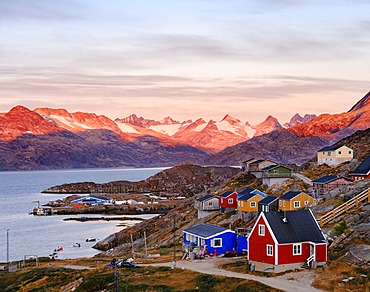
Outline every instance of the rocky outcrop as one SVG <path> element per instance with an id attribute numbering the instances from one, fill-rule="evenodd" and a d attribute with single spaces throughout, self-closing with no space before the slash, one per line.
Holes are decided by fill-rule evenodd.
<path id="1" fill-rule="evenodd" d="M 51 187 L 43 191 L 45 193 L 60 193 L 65 194 L 92 193 L 147 193 L 174 194 L 182 196 L 190 197 L 198 193 L 209 190 L 224 183 L 229 179 L 234 177 L 241 171 L 239 168 L 227 167 L 203 167 L 195 165 L 183 165 L 162 171 L 147 179 L 138 182 L 118 181 L 101 184 L 97 184 L 92 182 L 74 183 Z"/>

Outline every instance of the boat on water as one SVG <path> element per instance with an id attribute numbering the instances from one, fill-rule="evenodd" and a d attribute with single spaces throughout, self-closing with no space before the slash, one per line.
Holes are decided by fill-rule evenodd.
<path id="1" fill-rule="evenodd" d="M 81 247 L 81 244 L 79 243 L 75 243 L 74 242 L 73 247 Z"/>
<path id="2" fill-rule="evenodd" d="M 96 240 L 96 238 L 92 237 L 90 237 L 86 239 L 86 242 L 95 242 Z"/>

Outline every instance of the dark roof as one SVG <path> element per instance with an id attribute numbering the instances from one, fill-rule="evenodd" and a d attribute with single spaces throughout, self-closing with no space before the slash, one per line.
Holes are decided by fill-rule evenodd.
<path id="1" fill-rule="evenodd" d="M 197 198 L 196 201 L 201 202 L 214 198 L 215 198 L 215 197 L 211 195 L 207 195 L 200 198 Z"/>
<path id="2" fill-rule="evenodd" d="M 288 192 L 284 194 L 281 196 L 280 197 L 281 199 L 285 199 L 289 200 L 295 197 L 301 193 L 303 192 L 297 191 L 288 191 Z"/>
<path id="3" fill-rule="evenodd" d="M 369 173 L 370 169 L 370 156 L 369 156 L 365 158 L 358 167 L 354 170 L 352 174 L 361 174 L 365 175 Z"/>
<path id="4" fill-rule="evenodd" d="M 251 165 L 255 165 L 260 163 L 266 160 L 263 159 L 260 159 L 255 161 L 251 163 L 249 164 Z"/>
<path id="5" fill-rule="evenodd" d="M 260 201 L 259 200 L 259 204 L 266 205 L 267 205 L 273 202 L 278 199 L 278 197 L 272 196 L 268 196 L 266 197 Z"/>
<path id="6" fill-rule="evenodd" d="M 337 176 L 329 175 L 325 176 L 324 176 L 312 181 L 312 183 L 327 183 L 336 179 L 340 177 Z"/>
<path id="7" fill-rule="evenodd" d="M 238 197 L 241 197 L 252 192 L 254 189 L 252 188 L 246 187 L 244 190 L 238 193 Z"/>
<path id="8" fill-rule="evenodd" d="M 261 197 L 262 196 L 258 194 L 254 194 L 251 193 L 247 194 L 246 194 L 240 197 L 238 200 L 241 200 L 246 201 L 252 198 L 257 195 Z"/>
<path id="9" fill-rule="evenodd" d="M 268 171 L 278 167 L 281 167 L 291 170 L 290 168 L 282 165 L 271 165 L 267 167 L 266 167 L 260 170 L 263 171 Z"/>
<path id="10" fill-rule="evenodd" d="M 317 243 L 326 242 L 324 237 L 317 223 L 310 210 L 297 210 L 295 211 L 288 211 L 284 212 L 272 211 L 267 213 L 263 213 L 275 236 L 279 244 L 290 243 L 296 243 L 310 241 Z M 286 223 L 283 222 L 284 215 L 286 219 Z"/>
<path id="11" fill-rule="evenodd" d="M 256 158 L 252 158 L 248 159 L 242 162 L 245 163 L 252 160 L 256 160 Z"/>
<path id="12" fill-rule="evenodd" d="M 232 194 L 233 193 L 235 192 L 233 191 L 228 191 L 224 193 L 219 196 L 220 197 L 225 198 Z"/>
<path id="13" fill-rule="evenodd" d="M 340 148 L 345 145 L 341 145 L 337 146 L 331 145 L 333 146 L 327 146 L 317 151 L 320 151 L 318 152 L 327 151 L 332 151 Z"/>
<path id="14" fill-rule="evenodd" d="M 205 238 L 206 238 L 219 233 L 229 230 L 229 229 L 222 227 L 205 223 L 203 223 L 186 229 L 183 231 L 189 233 Z"/>

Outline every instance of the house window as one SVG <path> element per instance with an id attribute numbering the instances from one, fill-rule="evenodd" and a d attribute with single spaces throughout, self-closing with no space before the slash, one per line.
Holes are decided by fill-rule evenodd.
<path id="1" fill-rule="evenodd" d="M 201 244 L 202 246 L 205 245 L 205 240 L 203 239 L 201 239 Z"/>
<path id="2" fill-rule="evenodd" d="M 267 256 L 273 256 L 273 245 L 271 245 L 267 244 L 266 247 L 266 252 Z"/>
<path id="3" fill-rule="evenodd" d="M 341 153 L 341 151 L 338 151 L 339 156 Z"/>
<path id="4" fill-rule="evenodd" d="M 212 247 L 222 247 L 222 239 L 220 238 L 216 238 L 212 240 Z"/>
<path id="5" fill-rule="evenodd" d="M 252 201 L 251 203 L 250 201 L 250 207 L 254 208 L 255 206 L 256 208 L 256 202 Z"/>
<path id="6" fill-rule="evenodd" d="M 310 203 L 308 201 L 304 201 L 304 204 L 307 205 Z"/>
<path id="7" fill-rule="evenodd" d="M 300 202 L 298 201 L 294 201 L 294 208 L 300 208 Z"/>
<path id="8" fill-rule="evenodd" d="M 328 156 L 331 156 L 331 152 L 328 152 Z"/>
<path id="9" fill-rule="evenodd" d="M 350 154 L 352 154 L 352 151 L 347 152 Z"/>
<path id="10" fill-rule="evenodd" d="M 261 236 L 265 236 L 265 225 L 261 224 L 259 224 L 258 227 L 258 235 Z"/>
<path id="11" fill-rule="evenodd" d="M 278 174 L 279 172 L 279 170 L 273 170 L 274 175 L 275 174 Z"/>
<path id="12" fill-rule="evenodd" d="M 189 241 L 190 237 L 188 233 L 186 233 L 186 241 Z"/>
<path id="13" fill-rule="evenodd" d="M 302 253 L 301 248 L 301 244 L 293 244 L 293 255 L 301 255 Z"/>
<path id="14" fill-rule="evenodd" d="M 228 204 L 232 204 L 233 203 L 233 199 L 231 198 L 228 199 Z"/>
<path id="15" fill-rule="evenodd" d="M 286 205 L 286 202 L 284 200 L 283 202 L 283 207 L 287 206 Z"/>
<path id="16" fill-rule="evenodd" d="M 280 199 L 279 204 L 279 206 L 282 206 L 282 201 Z"/>

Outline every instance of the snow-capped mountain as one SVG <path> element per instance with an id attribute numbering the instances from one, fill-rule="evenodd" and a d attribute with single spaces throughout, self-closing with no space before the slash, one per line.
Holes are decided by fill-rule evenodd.
<path id="1" fill-rule="evenodd" d="M 180 128 L 179 131 L 174 134 L 173 137 L 195 147 L 214 153 L 241 142 L 249 139 L 255 132 L 251 127 L 243 123 L 239 120 L 228 115 L 226 115 L 222 120 L 217 122 L 211 120 L 207 123 L 204 119 L 199 119 L 185 127 Z"/>
<path id="2" fill-rule="evenodd" d="M 282 128 L 281 124 L 279 122 L 276 118 L 270 115 L 266 118 L 266 120 L 259 124 L 253 127 L 255 128 L 256 132 L 254 136 L 258 136 L 269 133 L 275 130 Z"/>

